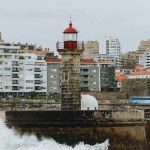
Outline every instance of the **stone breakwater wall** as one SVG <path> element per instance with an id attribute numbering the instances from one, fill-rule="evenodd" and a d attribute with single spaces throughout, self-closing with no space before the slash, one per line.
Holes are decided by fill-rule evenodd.
<path id="1" fill-rule="evenodd" d="M 82 94 L 88 94 L 93 96 L 98 100 L 113 100 L 113 101 L 121 99 L 128 99 L 128 95 L 124 92 L 82 92 Z"/>
<path id="2" fill-rule="evenodd" d="M 131 95 L 132 96 L 149 96 L 150 94 L 150 79 L 146 78 L 148 79 L 125 79 L 122 83 L 121 87 L 120 92 L 83 92 L 83 94 L 86 94 L 87 93 L 94 96 L 97 100 L 114 100 L 125 99 L 129 99 Z"/>
<path id="3" fill-rule="evenodd" d="M 79 142 L 84 141 L 84 143 L 92 144 L 104 142 L 107 139 L 109 139 L 110 145 L 110 150 L 149 150 L 148 146 L 145 129 L 144 113 L 143 110 L 137 111 L 128 111 L 122 110 L 118 111 L 102 110 L 96 110 L 94 111 L 6 111 L 6 122 L 9 127 L 14 127 L 20 134 L 27 133 L 33 133 L 37 135 L 37 137 L 45 136 L 53 138 L 60 143 L 66 143 L 70 145 L 73 145 Z"/>
<path id="4" fill-rule="evenodd" d="M 24 102 L 20 101 L 1 101 L 0 104 L 0 111 L 13 110 L 60 110 L 61 106 L 60 107 L 60 103 L 56 103 L 55 101 L 55 103 L 45 102 L 38 102 L 28 101 Z"/>

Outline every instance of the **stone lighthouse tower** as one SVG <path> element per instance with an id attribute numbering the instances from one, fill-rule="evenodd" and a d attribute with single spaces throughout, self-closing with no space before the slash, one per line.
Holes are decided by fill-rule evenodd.
<path id="1" fill-rule="evenodd" d="M 80 110 L 81 108 L 81 102 L 80 83 L 80 56 L 84 49 L 84 43 L 82 42 L 78 42 L 77 38 L 78 34 L 77 30 L 76 29 L 72 27 L 72 23 L 70 20 L 69 27 L 65 29 L 63 33 L 64 35 L 64 41 L 63 43 L 57 42 L 57 50 L 61 56 L 62 57 L 61 68 L 61 109 L 64 110 Z"/>

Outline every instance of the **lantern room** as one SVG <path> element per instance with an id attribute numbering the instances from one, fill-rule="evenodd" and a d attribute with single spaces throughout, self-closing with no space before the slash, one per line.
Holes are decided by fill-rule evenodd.
<path id="1" fill-rule="evenodd" d="M 78 33 L 76 29 L 72 27 L 72 23 L 70 20 L 69 27 L 65 29 L 63 33 L 64 33 L 64 48 L 67 49 L 77 49 L 77 35 Z"/>

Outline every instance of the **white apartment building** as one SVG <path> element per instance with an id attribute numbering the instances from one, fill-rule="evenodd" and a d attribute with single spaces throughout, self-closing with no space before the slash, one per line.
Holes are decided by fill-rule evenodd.
<path id="1" fill-rule="evenodd" d="M 146 52 L 143 54 L 139 55 L 139 64 L 143 65 L 145 69 L 146 68 L 150 68 L 150 52 Z"/>
<path id="2" fill-rule="evenodd" d="M 24 53 L 25 54 L 20 54 L 19 59 L 19 71 L 20 75 L 19 82 L 20 82 L 19 87 L 20 85 L 19 90 L 20 94 L 24 95 L 29 93 L 29 92 L 33 91 L 37 93 L 39 94 L 37 95 L 45 95 L 47 91 L 47 64 L 44 59 L 44 56 L 38 56 L 34 54 Z"/>
<path id="3" fill-rule="evenodd" d="M 112 62 L 115 66 L 117 62 L 117 61 L 115 57 L 113 56 L 115 55 L 107 54 L 97 54 L 99 55 L 95 55 L 91 58 L 97 61 L 105 61 Z"/>
<path id="4" fill-rule="evenodd" d="M 44 59 L 44 56 L 38 56 L 30 53 L 20 54 L 16 52 L 21 48 L 18 46 L 13 46 L 5 44 L 0 44 L 0 90 L 1 96 L 4 95 L 4 96 L 9 95 L 21 95 L 19 96 L 27 95 L 31 92 L 33 91 L 39 94 L 40 95 L 46 94 L 47 90 L 47 65 Z"/>
<path id="5" fill-rule="evenodd" d="M 121 47 L 120 43 L 118 39 L 114 37 L 106 37 L 106 54 L 108 54 L 112 56 L 113 56 L 116 61 L 116 67 L 120 67 L 122 63 L 121 62 Z"/>

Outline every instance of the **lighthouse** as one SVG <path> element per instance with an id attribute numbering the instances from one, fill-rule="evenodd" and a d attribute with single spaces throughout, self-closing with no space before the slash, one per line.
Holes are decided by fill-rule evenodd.
<path id="1" fill-rule="evenodd" d="M 84 43 L 78 41 L 78 31 L 74 28 L 73 27 L 72 22 L 70 19 L 69 27 L 66 28 L 63 33 L 64 35 L 64 41 L 62 42 L 57 42 L 56 46 L 57 48 L 57 50 L 61 56 L 62 59 L 61 64 L 61 109 L 64 110 L 81 110 L 81 101 L 80 82 L 80 56 L 81 54 L 84 50 Z"/>

